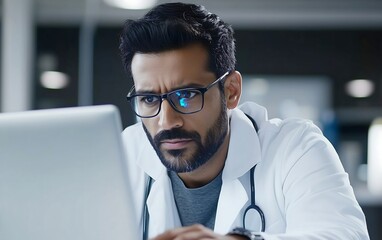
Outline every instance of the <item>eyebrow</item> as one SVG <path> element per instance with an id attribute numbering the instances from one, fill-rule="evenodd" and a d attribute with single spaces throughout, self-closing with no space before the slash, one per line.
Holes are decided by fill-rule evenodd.
<path id="1" fill-rule="evenodd" d="M 167 92 L 165 93 L 167 93 L 179 90 L 191 88 L 203 88 L 207 86 L 201 85 L 202 84 L 191 83 L 171 90 Z M 141 90 L 139 91 L 135 91 L 135 94 L 152 94 L 157 95 L 166 94 L 164 93 L 158 93 L 151 90 Z"/>

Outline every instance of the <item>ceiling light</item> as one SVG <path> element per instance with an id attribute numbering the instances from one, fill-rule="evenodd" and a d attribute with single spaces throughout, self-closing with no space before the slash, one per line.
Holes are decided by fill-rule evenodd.
<path id="1" fill-rule="evenodd" d="M 351 96 L 352 97 L 359 98 L 363 98 L 368 97 L 372 95 L 375 89 L 374 83 L 370 80 L 364 79 L 355 79 L 357 80 L 353 80 L 347 83 L 345 89 L 347 94 Z"/>
<path id="2" fill-rule="evenodd" d="M 43 87 L 50 89 L 61 89 L 66 87 L 69 83 L 69 78 L 67 74 L 61 72 L 51 71 L 46 71 L 42 73 L 40 77 L 40 82 Z"/>
<path id="3" fill-rule="evenodd" d="M 104 2 L 111 6 L 126 9 L 145 9 L 153 7 L 156 4 L 157 0 L 104 0 Z"/>

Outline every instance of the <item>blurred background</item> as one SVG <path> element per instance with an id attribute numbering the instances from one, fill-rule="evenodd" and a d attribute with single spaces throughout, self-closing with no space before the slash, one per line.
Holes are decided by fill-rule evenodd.
<path id="1" fill-rule="evenodd" d="M 336 148 L 348 173 L 358 199 L 366 215 L 371 239 L 382 239 L 382 230 L 379 226 L 382 221 L 382 137 L 382 83 L 382 0 L 322 0 L 318 1 L 300 0 L 201 0 L 197 1 L 182 1 L 201 4 L 234 26 L 237 45 L 237 69 L 242 73 L 244 80 L 242 101 L 254 101 L 268 108 L 270 117 L 302 117 L 312 119 L 323 131 Z M 150 5 L 166 2 L 150 0 L 143 6 L 134 5 L 126 6 L 116 0 L 2 0 L 0 4 L 1 12 L 1 46 L 0 112 L 23 111 L 27 110 L 105 104 L 114 104 L 120 109 L 122 121 L 125 127 L 134 123 L 136 119 L 124 97 L 132 86 L 132 81 L 125 76 L 118 50 L 120 32 L 124 21 L 129 18 L 134 19 L 142 16 Z"/>

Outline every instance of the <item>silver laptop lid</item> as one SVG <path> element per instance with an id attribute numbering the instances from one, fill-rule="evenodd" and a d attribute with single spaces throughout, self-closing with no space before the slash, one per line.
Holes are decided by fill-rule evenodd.
<path id="1" fill-rule="evenodd" d="M 23 239 L 36 240 L 76 240 L 99 240 L 138 239 L 137 230 L 137 223 L 132 202 L 130 188 L 127 182 L 124 160 L 124 153 L 121 137 L 121 127 L 119 114 L 116 108 L 111 105 L 22 112 L 0 114 L 0 240 L 19 240 Z"/>

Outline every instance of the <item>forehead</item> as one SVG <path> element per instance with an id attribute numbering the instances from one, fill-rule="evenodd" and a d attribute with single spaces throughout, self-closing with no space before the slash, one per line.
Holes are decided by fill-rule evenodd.
<path id="1" fill-rule="evenodd" d="M 141 88 L 148 90 L 148 88 L 170 88 L 180 86 L 185 83 L 185 81 L 192 79 L 201 79 L 202 75 L 213 74 L 208 68 L 208 51 L 200 44 L 195 44 L 179 49 L 166 51 L 158 53 L 138 53 L 134 55 L 131 66 L 134 83 L 138 91 Z"/>

